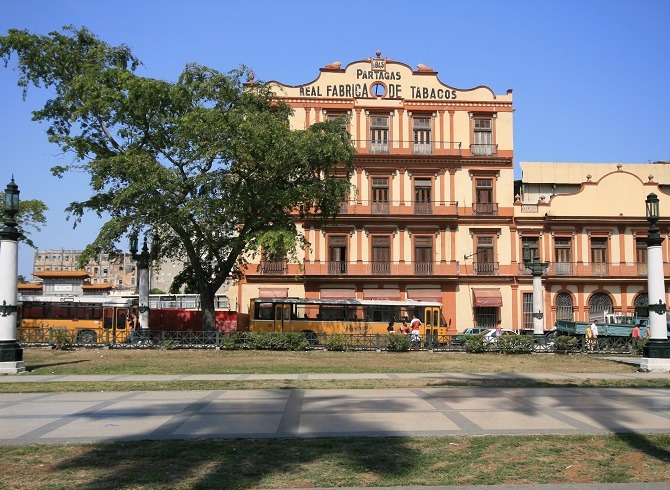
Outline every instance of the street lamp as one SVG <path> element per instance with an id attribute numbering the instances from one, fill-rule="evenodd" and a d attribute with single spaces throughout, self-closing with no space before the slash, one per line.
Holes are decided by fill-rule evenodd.
<path id="1" fill-rule="evenodd" d="M 13 178 L 5 190 L 4 225 L 0 234 L 0 299 L 1 303 L 0 308 L 0 373 L 8 373 L 13 374 L 26 371 L 22 356 L 23 352 L 16 338 L 16 329 L 18 308 L 17 303 L 18 249 L 18 240 L 20 236 L 15 218 L 19 210 L 19 190 Z"/>
<path id="2" fill-rule="evenodd" d="M 532 251 L 528 243 L 524 243 L 522 255 L 525 269 L 529 270 L 533 277 L 533 309 L 532 313 L 533 323 L 533 336 L 541 336 L 544 334 L 543 311 L 543 289 L 541 279 L 542 274 L 545 272 L 549 264 L 548 262 L 539 262 L 539 251 Z M 537 254 L 532 252 L 538 252 Z"/>
<path id="3" fill-rule="evenodd" d="M 664 271 L 663 270 L 662 244 L 663 240 L 657 222 L 660 218 L 659 199 L 656 194 L 650 193 L 645 201 L 646 207 L 646 218 L 650 225 L 646 241 L 647 245 L 647 268 L 649 323 L 647 327 L 650 331 L 649 340 L 642 350 L 644 356 L 640 368 L 646 370 L 661 370 L 666 371 L 670 370 L 670 343 L 667 336 Z"/>
<path id="4" fill-rule="evenodd" d="M 138 315 L 140 328 L 144 330 L 149 328 L 149 261 L 150 255 L 147 243 L 147 239 L 145 235 L 141 252 L 138 254 L 138 236 L 135 234 L 130 236 L 130 251 L 133 259 L 137 262 L 137 266 L 139 271 L 138 286 Z"/>

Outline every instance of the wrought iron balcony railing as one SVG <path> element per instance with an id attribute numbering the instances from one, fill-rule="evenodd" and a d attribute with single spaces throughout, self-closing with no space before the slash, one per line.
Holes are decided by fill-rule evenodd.
<path id="1" fill-rule="evenodd" d="M 499 262 L 478 262 L 473 262 L 473 268 L 474 274 L 479 275 L 499 275 Z"/>
<path id="2" fill-rule="evenodd" d="M 457 276 L 460 272 L 460 268 L 458 262 L 406 262 L 376 261 L 358 262 L 331 261 L 324 263 L 305 263 L 303 267 L 306 276 L 333 275 L 387 276 L 433 276 L 437 275 L 450 276 Z"/>
<path id="3" fill-rule="evenodd" d="M 573 276 L 582 277 L 602 277 L 606 276 L 613 277 L 637 277 L 642 278 L 647 277 L 647 263 L 641 263 L 630 262 L 622 263 L 591 263 L 569 262 L 550 262 L 545 273 L 547 277 Z M 521 262 L 519 265 L 519 273 L 523 275 L 530 275 L 530 271 Z M 670 264 L 665 263 L 664 266 L 664 274 L 670 273 Z"/>
<path id="4" fill-rule="evenodd" d="M 458 216 L 458 201 L 423 201 L 419 202 L 407 201 L 383 201 L 385 202 L 363 200 L 359 202 L 345 202 L 340 204 L 340 214 L 361 215 L 366 215 L 373 214 L 398 216 L 409 215 Z"/>
<path id="5" fill-rule="evenodd" d="M 473 203 L 473 214 L 475 215 L 498 216 L 498 203 Z"/>
<path id="6" fill-rule="evenodd" d="M 432 144 L 430 143 L 414 143 L 413 146 L 413 154 L 420 155 L 429 155 L 433 153 L 432 148 Z"/>
<path id="7" fill-rule="evenodd" d="M 261 274 L 277 274 L 279 275 L 286 274 L 288 269 L 286 261 L 261 261 L 258 267 L 258 272 Z"/>
<path id="8" fill-rule="evenodd" d="M 470 151 L 471 155 L 478 156 L 496 156 L 498 153 L 498 144 L 470 144 Z"/>

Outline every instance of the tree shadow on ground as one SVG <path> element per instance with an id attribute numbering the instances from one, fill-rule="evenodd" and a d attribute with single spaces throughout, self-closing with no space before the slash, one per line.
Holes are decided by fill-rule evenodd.
<path id="1" fill-rule="evenodd" d="M 84 359 L 86 360 L 81 360 L 62 362 L 53 363 L 45 364 L 37 364 L 26 366 L 26 371 L 31 372 L 41 369 L 55 366 L 75 364 L 89 362 L 91 361 Z"/>
<path id="2" fill-rule="evenodd" d="M 413 448 L 407 437 L 368 437 L 385 431 L 385 409 L 401 415 L 413 411 L 412 403 L 402 399 L 367 398 L 352 400 L 328 394 L 301 401 L 302 407 L 296 410 L 276 409 L 276 398 L 246 410 L 258 415 L 258 424 L 276 426 L 264 433 L 265 427 L 251 426 L 239 416 L 245 410 L 245 402 L 236 396 L 230 399 L 217 398 L 197 413 L 176 421 L 175 426 L 165 430 L 166 423 L 157 430 L 149 429 L 136 437 L 156 438 L 159 430 L 173 440 L 137 440 L 91 445 L 90 450 L 55 465 L 55 471 L 80 472 L 99 471 L 95 482 L 81 488 L 157 487 L 216 488 L 237 489 L 262 488 L 265 479 L 281 480 L 286 488 L 313 487 L 316 483 L 333 482 L 325 486 L 342 486 L 342 468 L 354 474 L 352 484 L 368 481 L 402 479 L 420 463 L 421 451 Z M 121 421 L 128 408 L 109 408 L 102 417 L 92 412 L 86 423 L 117 419 Z M 210 434 L 218 431 L 230 434 L 232 439 L 193 439 L 200 434 Z M 180 417 L 177 402 L 166 403 L 157 408 Z M 156 417 L 156 411 L 140 409 L 139 416 Z M 309 416 L 325 412 L 329 413 L 325 425 L 322 418 Z M 287 419 L 302 415 L 303 419 L 286 421 L 288 412 L 293 412 Z M 358 436 L 367 436 L 366 443 L 362 445 Z M 330 474 L 323 475 L 324 460 Z M 290 405 L 293 393 L 283 400 Z M 342 437 L 343 428 L 353 437 Z M 243 436 L 245 429 L 249 429 L 250 439 Z M 280 422 L 270 422 L 274 417 L 281 417 Z"/>

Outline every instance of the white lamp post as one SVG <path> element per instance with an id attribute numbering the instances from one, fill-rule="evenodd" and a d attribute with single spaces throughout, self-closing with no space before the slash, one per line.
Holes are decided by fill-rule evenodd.
<path id="1" fill-rule="evenodd" d="M 18 309 L 17 302 L 18 252 L 18 239 L 20 235 L 16 227 L 15 215 L 19 212 L 19 190 L 13 179 L 7 186 L 5 193 L 4 212 L 5 216 L 4 225 L 0 234 L 1 239 L 0 248 L 0 373 L 16 374 L 25 371 L 25 365 L 23 361 L 23 351 L 16 339 L 16 329 Z"/>
<path id="2" fill-rule="evenodd" d="M 661 245 L 663 241 L 657 222 L 660 218 L 659 205 L 659 200 L 656 194 L 650 193 L 645 201 L 646 205 L 646 218 L 650 224 L 647 240 L 647 258 L 648 264 L 647 268 L 649 324 L 650 333 L 648 342 L 643 349 L 644 358 L 641 363 L 641 369 L 648 370 L 670 371 L 670 343 L 667 336 L 665 289 L 662 250 Z"/>
<path id="3" fill-rule="evenodd" d="M 541 277 L 546 270 L 549 264 L 548 262 L 540 262 L 539 257 L 534 255 L 528 244 L 524 242 L 523 249 L 523 253 L 524 267 L 529 270 L 533 277 L 533 309 L 532 313 L 533 323 L 533 336 L 542 336 L 544 333 L 543 294 L 543 289 Z"/>

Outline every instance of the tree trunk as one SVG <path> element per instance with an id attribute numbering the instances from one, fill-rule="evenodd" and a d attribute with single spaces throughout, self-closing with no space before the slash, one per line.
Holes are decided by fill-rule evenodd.
<path id="1" fill-rule="evenodd" d="M 201 288 L 200 296 L 202 317 L 202 331 L 212 331 L 216 330 L 216 321 L 215 314 L 214 295 L 209 288 L 201 290 L 206 288 Z"/>

